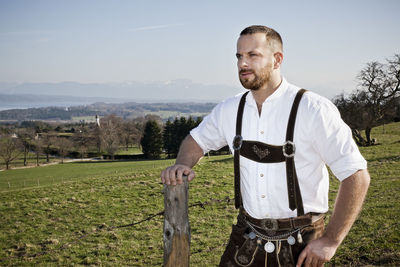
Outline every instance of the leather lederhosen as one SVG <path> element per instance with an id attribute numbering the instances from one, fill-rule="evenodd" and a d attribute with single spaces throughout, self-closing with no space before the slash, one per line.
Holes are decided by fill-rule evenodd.
<path id="1" fill-rule="evenodd" d="M 236 135 L 233 141 L 234 156 L 235 196 L 235 207 L 238 208 L 243 207 L 240 188 L 240 156 L 242 156 L 257 162 L 264 163 L 276 163 L 285 161 L 286 165 L 287 187 L 289 204 L 289 208 L 292 210 L 297 209 L 297 216 L 301 216 L 304 215 L 304 211 L 303 204 L 294 162 L 295 146 L 293 142 L 294 130 L 297 111 L 301 99 L 306 89 L 300 89 L 297 94 L 292 105 L 288 121 L 285 142 L 283 145 L 279 146 L 272 145 L 256 141 L 243 140 L 241 134 L 243 113 L 246 97 L 249 92 L 246 92 L 242 97 L 239 104 L 236 123 Z"/>

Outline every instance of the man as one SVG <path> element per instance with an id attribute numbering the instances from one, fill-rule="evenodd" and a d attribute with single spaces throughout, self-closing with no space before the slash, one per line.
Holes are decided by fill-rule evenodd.
<path id="1" fill-rule="evenodd" d="M 354 142 L 349 127 L 341 120 L 339 112 L 329 100 L 288 83 L 281 75 L 280 69 L 283 59 L 282 39 L 276 31 L 268 27 L 255 25 L 242 30 L 237 43 L 237 63 L 240 82 L 250 92 L 230 98 L 216 106 L 197 128 L 193 129 L 182 143 L 175 165 L 167 168 L 161 174 L 162 183 L 175 185 L 182 182 L 182 175 L 187 175 L 190 182 L 195 176 L 192 168 L 208 150 L 216 150 L 228 144 L 234 153 L 235 175 L 235 205 L 239 210 L 238 222 L 234 227 L 228 244 L 219 266 L 321 266 L 330 260 L 347 234 L 359 213 L 368 188 L 370 179 L 365 161 Z M 325 164 L 329 166 L 334 174 L 341 182 L 332 216 L 324 231 L 324 214 L 328 209 L 329 176 Z"/>

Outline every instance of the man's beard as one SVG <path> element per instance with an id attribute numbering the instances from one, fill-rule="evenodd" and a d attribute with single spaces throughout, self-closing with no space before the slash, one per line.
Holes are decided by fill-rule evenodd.
<path id="1" fill-rule="evenodd" d="M 249 69 L 243 69 L 239 71 L 239 78 L 240 81 L 243 87 L 247 89 L 256 91 L 260 89 L 263 86 L 270 81 L 272 71 L 270 71 L 267 66 L 258 74 L 256 74 L 253 70 Z M 254 79 L 250 81 L 249 79 L 241 79 L 240 74 L 243 72 L 250 72 L 254 75 Z"/>

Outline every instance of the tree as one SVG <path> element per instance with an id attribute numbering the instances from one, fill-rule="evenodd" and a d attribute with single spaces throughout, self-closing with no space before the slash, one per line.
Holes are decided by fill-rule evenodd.
<path id="1" fill-rule="evenodd" d="M 134 121 L 131 120 L 127 121 L 123 121 L 121 127 L 121 139 L 127 151 L 129 147 L 129 145 L 134 144 L 135 138 L 135 137 L 140 134 L 138 133 L 139 131 Z"/>
<path id="2" fill-rule="evenodd" d="M 176 157 L 178 153 L 179 149 L 179 147 L 183 139 L 182 138 L 182 133 L 185 131 L 181 128 L 185 127 L 183 125 L 186 121 L 186 119 L 178 119 L 178 117 L 176 117 L 173 123 L 172 132 L 172 148 L 171 150 L 173 157 Z"/>
<path id="3" fill-rule="evenodd" d="M 173 125 L 170 120 L 167 120 L 167 121 L 164 127 L 163 134 L 163 145 L 164 147 L 166 155 L 167 153 L 168 158 L 171 158 L 173 154 Z"/>
<path id="4" fill-rule="evenodd" d="M 163 147 L 161 129 L 157 122 L 153 120 L 150 120 L 146 122 L 146 123 L 143 136 L 141 140 L 141 142 L 142 150 L 146 158 L 151 159 L 159 159 L 162 152 L 162 145 Z"/>
<path id="5" fill-rule="evenodd" d="M 39 166 L 39 159 L 40 155 L 43 151 L 43 145 L 44 143 L 42 138 L 37 135 L 36 135 L 33 141 L 34 148 L 36 157 L 36 166 Z"/>
<path id="6" fill-rule="evenodd" d="M 177 156 L 179 149 L 180 145 L 186 136 L 189 134 L 190 130 L 194 128 L 199 125 L 202 119 L 198 117 L 196 121 L 190 116 L 187 120 L 184 116 L 180 118 L 176 118 L 172 124 L 170 120 L 165 123 L 163 134 L 164 148 L 169 158 Z"/>
<path id="7" fill-rule="evenodd" d="M 100 126 L 98 126 L 97 124 L 90 130 L 91 140 L 92 145 L 94 145 L 97 151 L 97 153 L 99 153 L 101 152 L 102 144 L 102 132 Z"/>
<path id="8" fill-rule="evenodd" d="M 141 146 L 140 143 L 141 140 L 143 135 L 144 127 L 145 123 L 140 121 L 136 121 L 136 118 L 134 121 L 135 129 L 136 129 L 132 137 L 132 142 L 133 144 L 138 146 L 139 147 Z"/>
<path id="9" fill-rule="evenodd" d="M 361 70 L 357 77 L 359 81 L 359 89 L 351 94 L 347 99 L 343 94 L 335 98 L 334 101 L 341 113 L 344 120 L 352 129 L 353 135 L 356 141 L 360 145 L 370 145 L 374 143 L 371 137 L 371 130 L 372 128 L 394 120 L 398 103 L 400 96 L 400 54 L 395 54 L 392 59 L 388 59 L 386 64 L 382 64 L 376 61 L 368 63 L 365 68 Z M 365 130 L 366 141 L 363 139 L 360 133 L 361 130 Z"/>
<path id="10" fill-rule="evenodd" d="M 49 163 L 49 157 L 52 152 L 52 148 L 51 148 L 54 143 L 54 138 L 48 133 L 44 133 L 46 134 L 42 134 L 40 138 L 40 143 L 38 143 L 40 146 L 40 148 L 38 148 L 46 154 L 46 162 Z"/>
<path id="11" fill-rule="evenodd" d="M 64 163 L 65 156 L 67 156 L 71 150 L 73 144 L 68 138 L 64 137 L 55 137 L 53 140 L 53 144 L 55 144 L 57 148 L 59 154 L 62 158 L 61 164 L 62 163 Z"/>
<path id="12" fill-rule="evenodd" d="M 22 152 L 22 147 L 21 141 L 17 138 L 12 137 L 8 135 L 4 136 L 0 136 L 0 156 L 3 160 L 6 166 L 6 170 L 10 169 L 9 168 L 10 163 L 18 157 Z"/>
<path id="13" fill-rule="evenodd" d="M 112 159 L 114 159 L 115 154 L 119 149 L 120 143 L 120 132 L 121 118 L 112 115 L 105 117 L 101 120 L 101 137 L 102 145 L 107 153 L 111 156 Z"/>
<path id="14" fill-rule="evenodd" d="M 27 156 L 29 151 L 31 147 L 31 143 L 34 138 L 35 134 L 33 130 L 32 129 L 28 129 L 22 128 L 17 131 L 17 135 L 23 147 L 23 152 L 24 156 L 23 161 L 24 166 L 28 165 L 27 164 Z"/>
<path id="15" fill-rule="evenodd" d="M 84 127 L 79 128 L 74 134 L 72 138 L 72 140 L 76 149 L 79 153 L 81 157 L 82 160 L 84 156 L 87 153 L 90 140 L 89 134 L 88 133 Z"/>
<path id="16" fill-rule="evenodd" d="M 133 118 L 133 123 L 136 130 L 135 130 L 133 135 L 132 136 L 132 143 L 138 146 L 139 147 L 142 145 L 140 144 L 143 134 L 146 121 L 144 117 L 139 117 L 134 119 Z"/>

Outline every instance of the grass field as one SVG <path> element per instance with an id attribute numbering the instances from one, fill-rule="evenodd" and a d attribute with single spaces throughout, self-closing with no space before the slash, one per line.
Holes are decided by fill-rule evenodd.
<path id="1" fill-rule="evenodd" d="M 144 153 L 142 151 L 139 147 L 135 146 L 136 147 L 129 147 L 127 151 L 126 148 L 121 147 L 121 149 L 115 154 L 118 155 L 131 155 L 140 154 Z"/>
<path id="2" fill-rule="evenodd" d="M 84 121 L 87 123 L 92 122 L 96 122 L 96 120 L 95 116 L 73 116 L 72 119 L 73 122 L 79 122 L 83 120 Z"/>
<path id="3" fill-rule="evenodd" d="M 148 266 L 162 266 L 163 255 L 162 231 L 164 218 L 158 214 L 163 210 L 163 186 L 159 180 L 160 171 L 174 161 L 171 160 L 160 161 L 73 163 L 61 164 L 37 168 L 13 170 L 0 172 L 0 266 L 57 266 L 61 265 Z M 400 266 L 399 202 L 398 197 L 400 186 L 400 122 L 374 129 L 373 136 L 377 138 L 379 145 L 361 149 L 369 164 L 369 169 L 372 179 L 364 209 L 348 236 L 328 266 Z M 233 198 L 233 161 L 231 156 L 216 156 L 209 158 L 205 157 L 195 168 L 198 177 L 190 184 L 190 204 L 209 201 L 202 209 L 199 204 L 189 209 L 191 229 L 191 266 L 216 266 L 229 236 L 231 225 L 235 221 L 236 213 L 232 201 L 228 202 L 228 198 Z M 331 178 L 330 201 L 331 207 L 337 191 L 338 182 Z"/>

